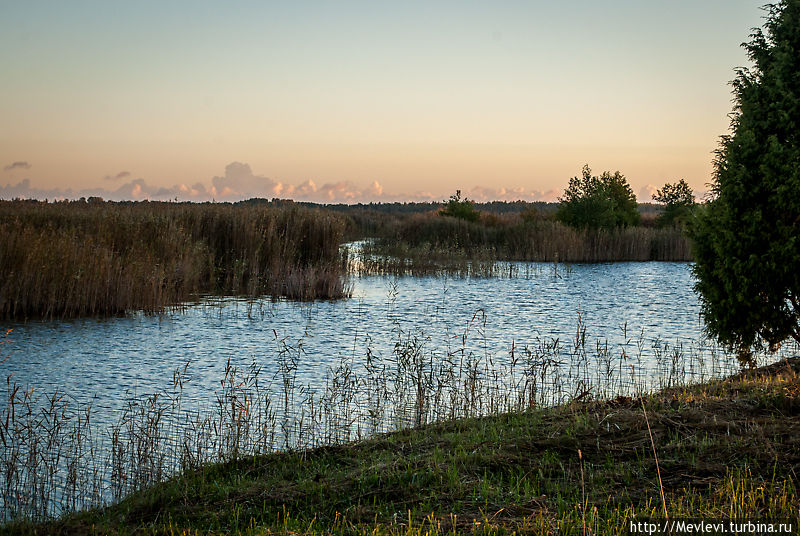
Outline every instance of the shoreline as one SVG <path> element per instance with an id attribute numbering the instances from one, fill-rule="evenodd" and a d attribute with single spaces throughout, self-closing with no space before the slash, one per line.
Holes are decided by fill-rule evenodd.
<path id="1" fill-rule="evenodd" d="M 669 517 L 744 519 L 799 519 L 798 474 L 800 459 L 800 358 L 795 357 L 704 384 L 665 389 L 641 398 L 618 397 L 612 400 L 579 402 L 521 413 L 451 421 L 397 432 L 354 443 L 253 457 L 204 466 L 128 496 L 116 505 L 71 515 L 42 524 L 14 523 L 0 527 L 0 533 L 43 534 L 223 533 L 242 534 L 435 534 L 462 533 L 501 534 L 536 532 L 581 533 L 584 521 L 592 534 L 625 534 L 629 520 L 663 517 L 659 472 Z M 660 472 L 656 468 L 653 446 L 658 456 Z"/>

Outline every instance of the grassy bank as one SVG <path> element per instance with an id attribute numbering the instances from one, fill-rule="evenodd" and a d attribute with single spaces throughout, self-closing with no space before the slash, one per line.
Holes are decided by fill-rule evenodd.
<path id="1" fill-rule="evenodd" d="M 46 524 L 13 524 L 0 529 L 7 533 L 36 534 L 62 533 L 177 534 L 233 533 L 238 534 L 429 534 L 460 532 L 496 535 L 514 532 L 624 534 L 631 519 L 668 516 L 675 517 L 800 519 L 797 471 L 800 465 L 800 359 L 795 358 L 721 380 L 685 388 L 669 388 L 641 399 L 621 397 L 607 401 L 573 402 L 557 407 L 476 419 L 457 420 L 395 433 L 356 443 L 240 459 L 224 464 L 207 465 L 132 495 L 115 506 L 72 515 Z"/>
<path id="2" fill-rule="evenodd" d="M 222 204 L 114 203 L 92 200 L 72 202 L 0 201 L 0 319 L 50 318 L 119 314 L 131 310 L 154 312 L 201 294 L 268 294 L 296 299 L 339 298 L 348 295 L 345 270 L 338 253 L 345 221 L 333 213 L 299 207 L 237 206 Z"/>

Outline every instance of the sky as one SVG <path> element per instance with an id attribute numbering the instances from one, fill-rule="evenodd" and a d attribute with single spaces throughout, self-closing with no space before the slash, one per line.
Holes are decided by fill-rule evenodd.
<path id="1" fill-rule="evenodd" d="M 421 201 L 446 199 L 458 189 L 473 200 L 555 200 L 586 163 L 596 173 L 620 170 L 643 202 L 663 184 L 683 179 L 698 193 L 711 181 L 713 152 L 729 128 L 733 69 L 750 64 L 740 45 L 763 20 L 762 1 L 740 0 L 473 1 L 339 2 L 76 1 L 0 0 L 0 198 L 31 197 L 54 199 L 98 195 L 106 199 L 234 200 L 255 197 L 275 197 L 324 202 Z"/>

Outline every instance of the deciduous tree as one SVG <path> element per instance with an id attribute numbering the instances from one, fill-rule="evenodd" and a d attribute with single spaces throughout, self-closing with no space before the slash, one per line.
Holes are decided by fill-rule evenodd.
<path id="1" fill-rule="evenodd" d="M 689 216 L 695 205 L 695 198 L 692 190 L 683 178 L 676 183 L 668 183 L 651 196 L 654 201 L 664 204 L 664 208 L 662 213 L 658 219 L 658 223 L 662 226 L 670 226 L 678 224 L 683 224 Z"/>
<path id="2" fill-rule="evenodd" d="M 599 176 L 592 176 L 590 167 L 584 165 L 581 177 L 571 177 L 568 187 L 559 199 L 560 204 L 556 216 L 559 221 L 577 228 L 607 228 L 624 227 L 638 224 L 640 219 L 635 196 L 625 177 L 618 171 L 612 174 L 607 171 Z"/>

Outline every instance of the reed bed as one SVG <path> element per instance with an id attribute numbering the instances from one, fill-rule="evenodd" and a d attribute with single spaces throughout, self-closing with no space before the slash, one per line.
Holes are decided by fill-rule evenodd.
<path id="1" fill-rule="evenodd" d="M 424 267 L 425 260 L 433 261 L 448 257 L 458 262 L 464 259 L 484 261 L 496 260 L 511 261 L 557 262 L 688 261 L 692 259 L 688 240 L 680 228 L 632 227 L 609 230 L 575 229 L 549 219 L 532 219 L 525 221 L 519 216 L 485 216 L 482 222 L 470 222 L 429 213 L 412 215 L 396 220 L 390 230 L 385 229 L 364 253 L 402 258 Z"/>
<path id="2" fill-rule="evenodd" d="M 601 340 L 590 341 L 579 317 L 573 341 L 542 339 L 520 347 L 512 343 L 507 355 L 498 355 L 484 342 L 485 316 L 479 310 L 465 329 L 459 346 L 437 345 L 419 329 L 405 330 L 398 321 L 395 342 L 391 348 L 374 348 L 369 343 L 327 370 L 321 385 L 302 384 L 297 372 L 305 357 L 302 342 L 277 341 L 268 358 L 278 363 L 277 372 L 265 378 L 258 360 L 244 368 L 228 365 L 213 396 L 202 407 L 183 398 L 184 386 L 193 379 L 191 362 L 175 370 L 172 380 L 161 392 L 128 398 L 116 422 L 99 427 L 92 407 L 75 403 L 65 392 L 41 393 L 31 386 L 21 386 L 7 378 L 6 402 L 0 410 L 0 494 L 4 519 L 43 519 L 112 502 L 183 471 L 199 468 L 210 462 L 230 462 L 252 455 L 341 444 L 396 430 L 487 415 L 516 414 L 578 400 L 611 399 L 718 378 L 738 368 L 735 357 L 713 346 L 688 347 L 649 340 L 642 331 L 614 348 Z"/>
<path id="3" fill-rule="evenodd" d="M 0 318 L 13 319 L 114 315 L 133 310 L 155 313 L 203 294 L 264 295 L 302 300 L 343 298 L 350 295 L 346 263 L 338 249 L 346 232 L 349 237 L 378 236 L 365 250 L 360 273 L 458 274 L 483 277 L 503 275 L 508 267 L 494 265 L 496 261 L 595 262 L 691 259 L 688 243 L 680 230 L 639 227 L 607 231 L 575 230 L 545 217 L 524 218 L 518 214 L 485 214 L 480 222 L 473 223 L 432 213 L 399 215 L 368 212 L 348 214 L 287 203 L 202 204 L 147 202 L 111 203 L 92 198 L 87 202 L 0 201 Z"/>
<path id="4" fill-rule="evenodd" d="M 340 258 L 339 247 L 345 223 L 343 219 L 329 212 L 293 206 L 236 206 L 227 204 L 72 202 L 0 201 L 0 319 L 52 318 L 121 314 L 131 310 L 158 312 L 202 294 L 267 295 L 303 300 L 343 298 L 350 294 L 345 262 Z"/>
<path id="5" fill-rule="evenodd" d="M 377 244 L 374 239 L 348 243 L 344 248 L 349 264 L 349 272 L 353 275 L 408 276 L 458 277 L 479 278 L 494 278 L 515 277 L 520 275 L 520 268 L 512 262 L 496 260 L 492 251 L 472 251 L 469 257 L 464 251 L 454 250 L 413 249 L 403 244 L 388 248 L 383 244 Z M 530 270 L 529 265 L 524 268 Z"/>

